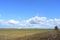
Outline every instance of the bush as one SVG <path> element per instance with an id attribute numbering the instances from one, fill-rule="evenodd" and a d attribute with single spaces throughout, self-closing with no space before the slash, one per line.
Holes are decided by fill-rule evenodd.
<path id="1" fill-rule="evenodd" d="M 58 26 L 55 26 L 55 30 L 58 30 Z"/>

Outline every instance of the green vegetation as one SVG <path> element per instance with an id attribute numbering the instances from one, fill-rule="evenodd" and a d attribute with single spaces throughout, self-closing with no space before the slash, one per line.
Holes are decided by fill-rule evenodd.
<path id="1" fill-rule="evenodd" d="M 60 40 L 60 30 L 59 32 L 51 29 L 0 29 L 0 40 Z"/>
<path id="2" fill-rule="evenodd" d="M 58 31 L 58 26 L 55 26 L 55 30 Z"/>
<path id="3" fill-rule="evenodd" d="M 40 33 L 46 32 L 47 31 L 51 31 L 47 29 L 48 30 L 44 29 L 0 29 L 0 38 L 3 37 L 4 40 L 7 39 L 5 40 L 12 39 L 10 40 L 17 38 L 26 36 L 35 34 Z M 2 39 L 0 39 L 0 40 L 1 40 Z"/>

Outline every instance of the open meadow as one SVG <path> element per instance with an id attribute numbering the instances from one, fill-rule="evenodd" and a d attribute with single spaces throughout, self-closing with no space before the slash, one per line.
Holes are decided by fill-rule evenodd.
<path id="1" fill-rule="evenodd" d="M 0 29 L 0 40 L 17 40 L 19 38 L 29 36 L 40 33 L 49 32 L 47 31 L 51 31 L 53 30 L 43 29 Z"/>

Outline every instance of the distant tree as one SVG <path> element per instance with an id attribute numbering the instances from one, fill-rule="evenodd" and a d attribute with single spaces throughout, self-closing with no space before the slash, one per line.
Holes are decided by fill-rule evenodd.
<path id="1" fill-rule="evenodd" d="M 58 26 L 54 26 L 56 27 L 53 29 L 58 30 Z"/>

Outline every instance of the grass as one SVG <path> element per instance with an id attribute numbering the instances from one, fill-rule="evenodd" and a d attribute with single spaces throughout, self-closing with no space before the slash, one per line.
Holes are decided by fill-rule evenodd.
<path id="1" fill-rule="evenodd" d="M 13 39 L 25 36 L 31 35 L 39 33 L 42 33 L 48 31 L 52 31 L 50 30 L 46 29 L 48 30 L 44 29 L 0 29 L 0 38 L 2 37 L 5 38 L 4 40 L 7 38 L 8 39 Z M 2 39 L 0 39 L 0 40 L 1 40 Z"/>

